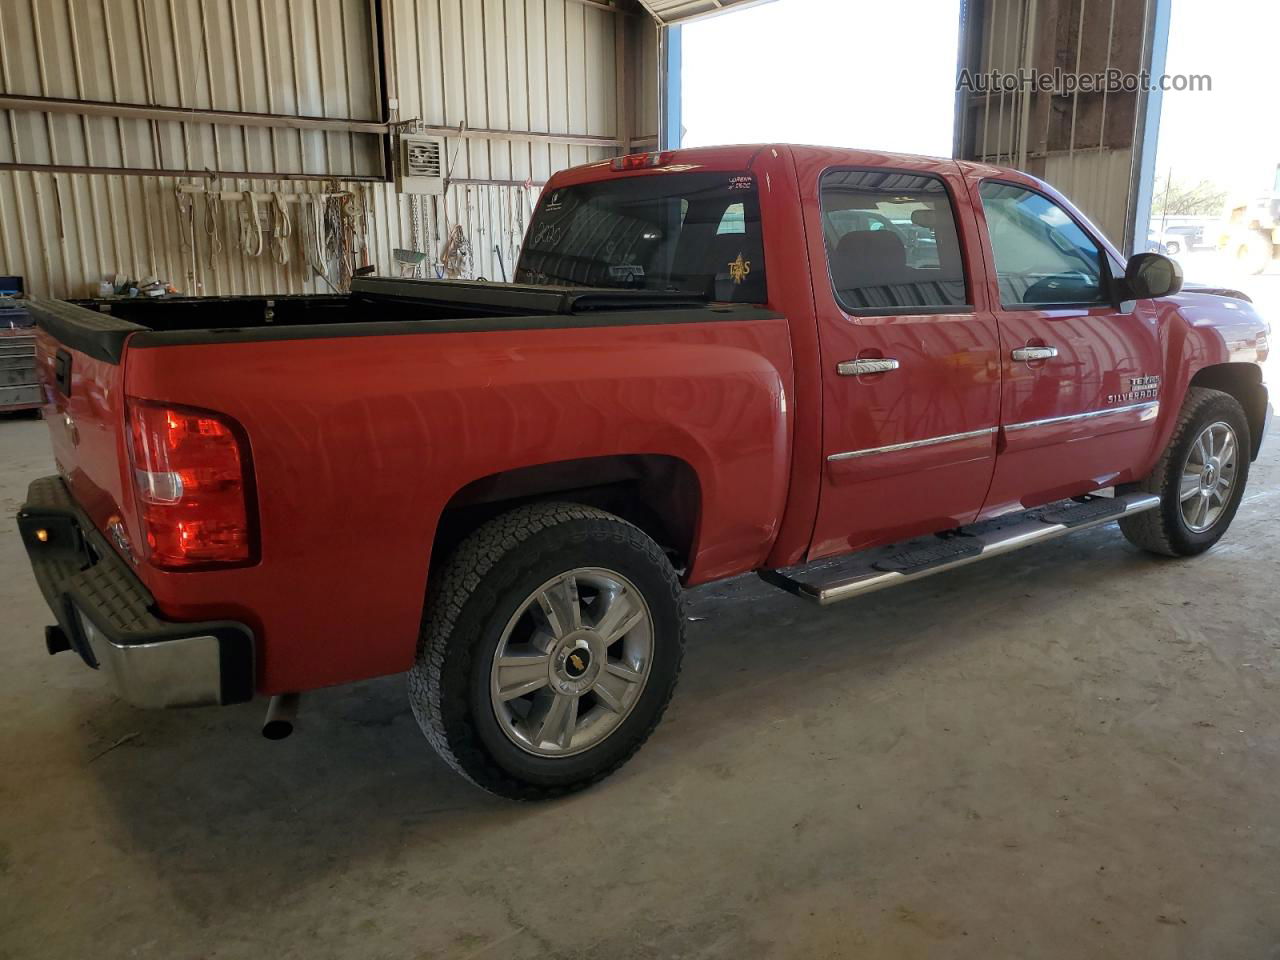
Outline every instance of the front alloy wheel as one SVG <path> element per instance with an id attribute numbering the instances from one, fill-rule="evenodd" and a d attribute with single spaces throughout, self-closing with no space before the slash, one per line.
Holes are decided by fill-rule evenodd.
<path id="1" fill-rule="evenodd" d="M 1236 459 L 1240 449 L 1234 431 L 1228 423 L 1218 420 L 1206 426 L 1191 445 L 1183 470 L 1180 491 L 1181 511 L 1188 529 L 1194 533 L 1203 533 L 1214 526 L 1231 500 L 1237 471 Z"/>
<path id="2" fill-rule="evenodd" d="M 1161 497 L 1159 507 L 1120 519 L 1121 530 L 1132 543 L 1148 551 L 1171 556 L 1191 556 L 1211 548 L 1226 532 L 1241 501 L 1248 476 L 1251 445 L 1249 423 L 1239 402 L 1228 393 L 1204 387 L 1189 388 L 1170 440 L 1151 474 L 1133 486 Z"/>

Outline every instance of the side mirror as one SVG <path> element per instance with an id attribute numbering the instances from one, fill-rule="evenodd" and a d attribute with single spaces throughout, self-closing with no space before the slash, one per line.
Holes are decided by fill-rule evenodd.
<path id="1" fill-rule="evenodd" d="M 1177 294 L 1183 287 L 1183 272 L 1178 263 L 1166 256 L 1156 253 L 1137 253 L 1128 261 L 1124 278 L 1120 283 L 1120 301 L 1158 298 Z"/>

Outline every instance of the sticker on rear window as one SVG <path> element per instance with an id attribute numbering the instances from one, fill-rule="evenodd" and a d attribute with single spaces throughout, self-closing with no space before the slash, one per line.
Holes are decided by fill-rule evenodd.
<path id="1" fill-rule="evenodd" d="M 627 264 L 623 265 L 611 265 L 609 269 L 610 278 L 618 280 L 643 279 L 644 275 L 644 269 L 642 265 L 636 264 Z"/>

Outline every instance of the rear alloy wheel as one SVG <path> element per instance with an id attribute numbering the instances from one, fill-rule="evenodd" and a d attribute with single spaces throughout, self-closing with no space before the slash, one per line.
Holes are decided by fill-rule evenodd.
<path id="1" fill-rule="evenodd" d="M 588 786 L 622 766 L 648 737 L 669 703 L 680 668 L 684 642 L 680 584 L 669 561 L 657 544 L 634 525 L 603 511 L 574 503 L 524 505 L 489 521 L 464 540 L 432 577 L 415 666 L 410 671 L 409 694 L 414 713 L 429 741 L 455 770 L 488 791 L 517 800 L 549 798 Z"/>
<path id="2" fill-rule="evenodd" d="M 1209 549 L 1227 531 L 1242 498 L 1250 467 L 1250 435 L 1247 419 L 1238 401 L 1228 393 L 1196 386 L 1189 390 L 1169 444 L 1152 474 L 1136 487 L 1162 497 L 1158 508 L 1119 520 L 1122 531 L 1132 543 L 1152 552 L 1174 556 L 1194 555 Z"/>
<path id="3" fill-rule="evenodd" d="M 653 653 L 653 624 L 647 604 L 637 588 L 619 573 L 601 568 L 576 568 L 553 577 L 528 596 L 507 624 L 492 660 L 490 696 L 500 728 L 516 746 L 536 756 L 563 757 L 586 751 L 615 732 L 636 705 L 649 675 Z"/>

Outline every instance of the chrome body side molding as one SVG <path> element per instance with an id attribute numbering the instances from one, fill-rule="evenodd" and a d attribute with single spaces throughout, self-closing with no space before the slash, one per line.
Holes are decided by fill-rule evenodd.
<path id="1" fill-rule="evenodd" d="M 1145 421 L 1153 418 L 1158 414 L 1159 400 L 1139 403 L 1074 414 L 1010 424 L 1004 426 L 1005 431 L 1018 431 L 1031 428 L 1088 420 L 1101 417 L 1130 413 L 1139 413 L 1138 421 Z"/>
<path id="2" fill-rule="evenodd" d="M 991 435 L 997 432 L 998 428 L 994 426 L 977 430 L 954 434 L 943 435 L 924 439 L 872 448 L 837 453 L 827 456 L 828 461 L 841 461 L 855 458 L 947 443 Z"/>

